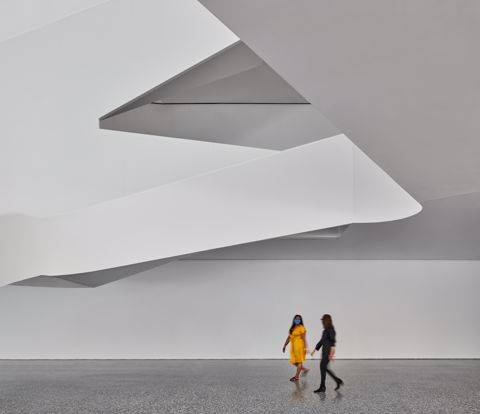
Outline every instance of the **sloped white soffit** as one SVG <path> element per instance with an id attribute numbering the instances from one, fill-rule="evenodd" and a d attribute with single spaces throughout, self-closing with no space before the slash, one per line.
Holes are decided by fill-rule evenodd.
<path id="1" fill-rule="evenodd" d="M 64 275 L 94 271 L 143 262 L 174 257 L 217 248 L 353 223 L 378 222 L 402 219 L 420 211 L 420 205 L 403 190 L 347 138 L 341 135 L 283 151 L 248 162 L 152 189 L 69 213 L 42 219 L 20 217 L 2 222 L 2 253 L 1 272 L 4 283 L 10 283 L 29 277 L 40 275 Z M 29 260 L 18 260 L 27 256 Z"/>

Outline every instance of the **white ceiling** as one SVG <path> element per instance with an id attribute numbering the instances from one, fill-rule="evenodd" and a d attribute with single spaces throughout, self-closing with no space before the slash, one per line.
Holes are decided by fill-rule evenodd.
<path id="1" fill-rule="evenodd" d="M 0 42 L 13 38 L 34 30 L 37 30 L 45 26 L 79 12 L 106 2 L 112 0 L 0 0 Z"/>
<path id="2" fill-rule="evenodd" d="M 321 112 L 328 124 L 344 132 L 412 194 L 424 202 L 425 211 L 413 219 L 391 223 L 353 226 L 339 240 L 273 240 L 200 254 L 205 259 L 245 258 L 250 259 L 273 258 L 480 259 L 479 195 L 480 191 L 480 58 L 475 46 L 480 34 L 480 5 L 466 0 L 463 4 L 409 1 L 402 4 L 376 1 L 349 2 L 265 0 L 260 2 L 203 0 L 240 38 Z M 156 137 L 98 129 L 98 118 L 235 42 L 237 38 L 194 0 L 136 0 L 133 13 L 131 0 L 71 2 L 47 9 L 32 20 L 17 18 L 5 30 L 0 55 L 6 64 L 0 66 L 2 129 L 0 159 L 0 213 L 50 215 L 76 209 L 270 154 L 268 150 Z M 20 2 L 12 10 L 20 11 Z"/>
<path id="3" fill-rule="evenodd" d="M 420 202 L 480 190 L 480 56 L 478 42 L 480 35 L 480 2 L 473 0 L 457 1 L 417 0 L 396 1 L 374 0 L 357 1 L 347 0 L 264 0 L 257 2 L 245 2 L 233 0 L 200 0 L 256 53 L 321 112 L 341 131 L 346 134 Z"/>

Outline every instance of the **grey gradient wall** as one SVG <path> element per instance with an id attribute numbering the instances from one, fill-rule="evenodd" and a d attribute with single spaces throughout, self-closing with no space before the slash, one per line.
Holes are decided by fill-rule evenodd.
<path id="1" fill-rule="evenodd" d="M 301 313 L 305 319 L 309 339 L 312 345 L 321 333 L 319 317 L 326 312 L 332 313 L 338 333 L 338 358 L 480 358 L 480 305 L 478 299 L 480 288 L 480 261 L 378 261 L 226 260 L 222 261 L 198 260 L 174 262 L 133 277 L 95 289 L 73 289 L 35 288 L 9 286 L 0 289 L 0 358 L 284 358 L 281 348 L 294 313 Z"/>

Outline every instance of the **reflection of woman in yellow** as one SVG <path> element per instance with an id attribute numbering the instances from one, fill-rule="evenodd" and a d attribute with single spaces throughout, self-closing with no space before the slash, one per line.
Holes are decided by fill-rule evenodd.
<path id="1" fill-rule="evenodd" d="M 303 366 L 303 364 L 306 358 L 306 354 L 308 351 L 308 347 L 306 335 L 306 330 L 303 324 L 303 320 L 301 315 L 295 315 L 292 322 L 289 332 L 289 336 L 287 338 L 283 347 L 283 353 L 286 347 L 290 342 L 290 362 L 297 367 L 295 376 L 290 379 L 290 381 L 298 381 L 300 373 L 307 374 L 309 370 Z"/>

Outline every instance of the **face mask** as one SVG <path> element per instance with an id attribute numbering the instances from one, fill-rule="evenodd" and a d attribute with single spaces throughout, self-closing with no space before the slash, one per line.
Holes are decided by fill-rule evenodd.
<path id="1" fill-rule="evenodd" d="M 301 323 L 301 319 L 294 319 L 294 323 L 295 325 L 299 325 Z"/>

